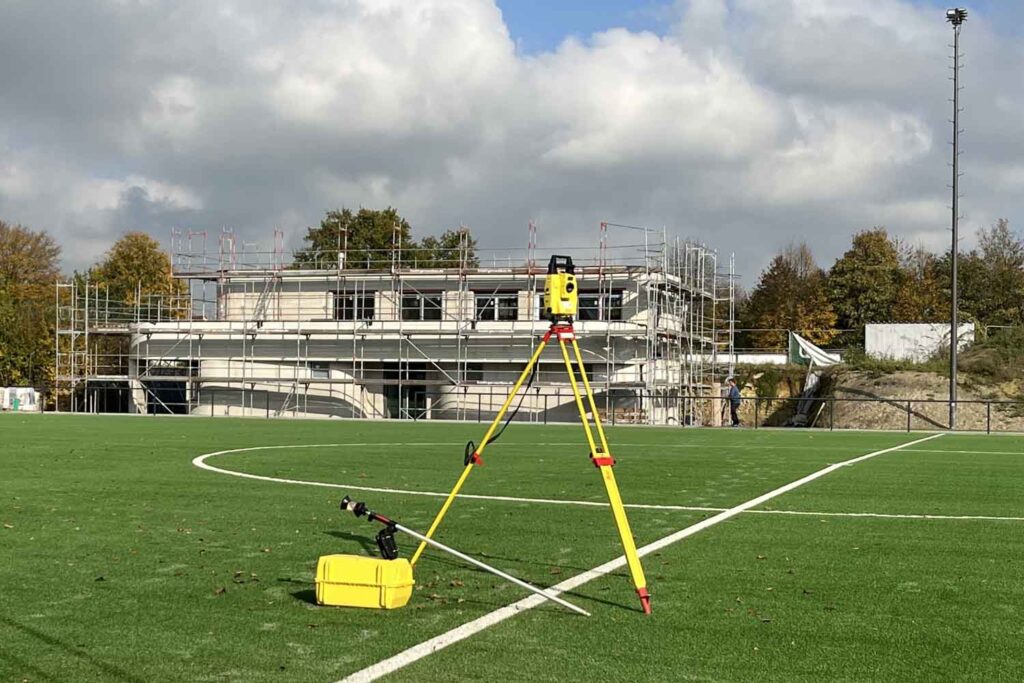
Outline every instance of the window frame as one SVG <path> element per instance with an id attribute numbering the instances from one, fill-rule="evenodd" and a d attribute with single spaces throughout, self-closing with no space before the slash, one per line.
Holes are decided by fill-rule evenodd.
<path id="1" fill-rule="evenodd" d="M 478 322 L 513 322 L 519 320 L 519 292 L 502 292 L 490 293 L 474 293 L 474 320 Z M 481 301 L 487 302 L 481 307 Z M 505 306 L 501 305 L 504 300 Z M 511 307 L 507 306 L 510 301 Z"/>
<path id="2" fill-rule="evenodd" d="M 444 292 L 416 292 L 409 294 L 402 294 L 400 299 L 399 320 L 407 322 L 432 321 L 440 321 L 444 319 Z M 407 301 L 414 299 L 418 302 L 414 306 L 407 306 Z M 436 304 L 427 305 L 427 303 L 436 300 Z M 413 313 L 418 314 L 413 318 Z M 431 315 L 427 316 L 428 310 Z"/>
<path id="3" fill-rule="evenodd" d="M 339 321 L 361 321 L 374 320 L 375 314 L 375 294 L 355 294 L 344 292 L 332 291 L 332 319 Z M 347 299 L 348 305 L 344 305 Z"/>

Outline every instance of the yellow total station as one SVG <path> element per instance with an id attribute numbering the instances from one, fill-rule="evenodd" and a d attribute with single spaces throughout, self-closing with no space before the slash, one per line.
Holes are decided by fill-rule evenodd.
<path id="1" fill-rule="evenodd" d="M 545 283 L 544 298 L 544 309 L 545 317 L 553 323 L 558 322 L 566 322 L 571 323 L 576 314 L 578 305 L 578 293 L 574 267 L 571 257 L 554 255 L 550 259 Z"/>
<path id="2" fill-rule="evenodd" d="M 544 300 L 545 316 L 551 323 L 487 430 L 479 445 L 468 443 L 462 473 L 449 493 L 410 561 L 415 566 L 476 465 L 482 464 L 481 457 L 486 447 L 500 435 L 499 428 L 515 397 L 533 373 L 547 344 L 553 340 L 558 343 L 571 389 L 590 452 L 590 461 L 600 472 L 633 582 L 645 613 L 651 613 L 651 598 L 637 548 L 613 471 L 615 460 L 612 456 L 586 370 L 581 349 L 571 322 L 577 311 L 578 293 L 573 263 L 569 256 L 551 256 L 545 284 Z"/>

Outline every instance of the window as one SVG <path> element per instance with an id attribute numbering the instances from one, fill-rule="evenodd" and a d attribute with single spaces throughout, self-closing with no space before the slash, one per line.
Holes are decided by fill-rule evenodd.
<path id="1" fill-rule="evenodd" d="M 374 316 L 374 295 L 353 295 L 334 292 L 334 320 L 372 320 Z"/>
<path id="2" fill-rule="evenodd" d="M 496 294 L 492 295 L 476 295 L 476 321 L 513 321 L 518 319 L 518 294 Z"/>
<path id="3" fill-rule="evenodd" d="M 442 296 L 438 294 L 415 294 L 402 296 L 401 317 L 402 321 L 433 320 L 442 320 Z"/>
<path id="4" fill-rule="evenodd" d="M 310 377 L 314 379 L 330 379 L 330 365 L 326 362 L 309 362 Z"/>
<path id="5" fill-rule="evenodd" d="M 607 294 L 587 293 L 580 293 L 578 299 L 577 320 L 584 321 L 602 320 L 607 321 L 622 320 L 622 309 L 623 295 L 621 291 Z M 544 320 L 543 295 L 538 298 L 538 307 L 540 311 L 539 318 Z"/>

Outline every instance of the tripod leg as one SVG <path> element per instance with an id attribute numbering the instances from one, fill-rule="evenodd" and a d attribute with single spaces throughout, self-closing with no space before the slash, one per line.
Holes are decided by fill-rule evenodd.
<path id="1" fill-rule="evenodd" d="M 601 444 L 600 450 L 596 445 L 572 366 L 571 360 L 564 340 L 560 338 L 559 341 L 570 382 L 591 451 L 592 462 L 597 466 L 601 473 L 629 569 L 644 612 L 649 615 L 651 611 L 650 595 L 647 589 L 645 576 L 614 474 L 612 466 L 614 462 L 610 452 L 590 385 L 587 377 L 578 343 L 572 338 L 574 352 Z"/>
<path id="2" fill-rule="evenodd" d="M 537 362 L 550 337 L 550 332 L 543 337 L 499 411 L 487 430 L 483 439 L 477 447 L 471 458 L 466 464 L 462 473 L 446 499 L 425 535 L 427 539 L 431 539 L 475 466 L 512 402 Z M 428 545 L 425 541 L 421 541 L 410 561 L 414 566 Z"/>

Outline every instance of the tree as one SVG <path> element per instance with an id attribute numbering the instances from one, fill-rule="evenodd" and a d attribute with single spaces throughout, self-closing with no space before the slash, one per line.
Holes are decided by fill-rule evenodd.
<path id="1" fill-rule="evenodd" d="M 978 250 L 986 271 L 987 285 L 983 302 L 983 310 L 977 313 L 989 325 L 1019 325 L 1024 323 L 1024 241 L 1010 230 L 1008 219 L 1000 219 L 988 229 L 981 229 L 978 238 Z"/>
<path id="2" fill-rule="evenodd" d="M 479 260 L 476 255 L 477 242 L 472 236 L 468 228 L 462 227 L 454 230 L 447 230 L 439 237 L 427 236 L 421 242 L 415 258 L 415 266 L 425 268 L 442 268 L 475 267 L 479 266 Z"/>
<path id="3" fill-rule="evenodd" d="M 59 273 L 60 248 L 45 231 L 34 232 L 20 225 L 10 225 L 0 220 L 0 385 L 16 385 L 27 384 L 39 386 L 52 382 L 55 316 L 53 288 Z"/>
<path id="4" fill-rule="evenodd" d="M 170 317 L 182 317 L 188 309 L 188 288 L 184 282 L 173 277 L 172 265 L 168 256 L 161 248 L 158 242 L 146 233 L 130 232 L 121 237 L 106 254 L 103 260 L 89 271 L 89 280 L 104 285 L 110 301 L 122 304 L 121 308 L 128 316 L 128 311 L 137 304 L 141 306 L 144 317 L 166 313 Z"/>
<path id="5" fill-rule="evenodd" d="M 989 228 L 979 231 L 977 248 L 960 255 L 958 262 L 958 307 L 962 318 L 966 321 L 972 320 L 987 325 L 1024 325 L 1024 241 L 1010 230 L 1008 221 L 1000 219 Z M 950 281 L 951 257 L 948 251 L 936 263 L 939 284 L 944 288 L 945 301 L 948 302 Z M 949 320 L 947 312 L 944 319 Z"/>
<path id="6" fill-rule="evenodd" d="M 345 253 L 345 268 L 385 269 L 391 267 L 396 228 L 400 242 L 399 246 L 405 249 L 416 246 L 411 237 L 411 230 L 407 221 L 399 215 L 396 209 L 390 207 L 383 210 L 360 209 L 355 213 L 347 208 L 329 211 L 317 227 L 310 227 L 304 240 L 306 246 L 294 254 L 294 267 L 327 269 L 339 267 L 339 253 Z"/>
<path id="7" fill-rule="evenodd" d="M 884 228 L 877 227 L 871 230 L 859 232 L 853 238 L 851 247 L 833 266 L 828 276 L 828 286 L 829 296 L 840 327 L 858 330 L 858 337 L 862 337 L 862 328 L 867 323 L 891 321 L 901 280 L 901 266 L 896 244 L 891 240 Z"/>
<path id="8" fill-rule="evenodd" d="M 920 246 L 911 248 L 900 242 L 896 242 L 900 263 L 900 272 L 898 281 L 897 292 L 892 311 L 892 319 L 901 322 L 940 322 L 949 320 L 949 301 L 948 280 L 943 281 L 940 260 L 933 254 Z"/>
<path id="9" fill-rule="evenodd" d="M 759 348 L 785 348 L 787 341 L 781 330 L 794 330 L 817 344 L 826 344 L 835 337 L 836 317 L 828 301 L 824 272 L 817 265 L 810 250 L 805 243 L 791 245 L 773 259 L 766 270 L 762 272 L 758 282 L 743 306 L 740 317 L 744 325 L 754 329 L 749 334 L 749 342 Z"/>
<path id="10" fill-rule="evenodd" d="M 360 208 L 358 213 L 346 208 L 329 211 L 317 227 L 308 227 L 304 248 L 294 252 L 293 268 L 333 269 L 339 266 L 339 253 L 345 253 L 343 267 L 350 269 L 388 269 L 392 266 L 395 247 L 399 247 L 397 256 L 399 265 L 407 267 L 434 268 L 455 268 L 461 265 L 477 267 L 476 242 L 467 228 L 448 229 L 439 237 L 429 236 L 418 242 L 412 238 L 410 225 L 393 207 L 382 210 Z"/>

